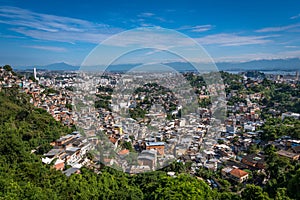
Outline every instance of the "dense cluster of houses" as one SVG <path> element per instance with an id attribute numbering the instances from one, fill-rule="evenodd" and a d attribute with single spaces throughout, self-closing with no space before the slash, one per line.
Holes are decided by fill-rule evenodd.
<path id="1" fill-rule="evenodd" d="M 139 79 L 144 80 L 143 75 L 131 77 L 126 76 L 120 80 L 120 74 L 115 73 L 101 78 L 84 74 L 81 88 L 83 92 L 74 94 L 81 101 L 76 103 L 86 105 L 72 111 L 70 107 L 74 93 L 67 87 L 72 87 L 76 78 L 71 75 L 54 75 L 49 78 L 39 78 L 39 82 L 19 77 L 0 68 L 1 88 L 10 87 L 17 85 L 25 92 L 31 95 L 31 102 L 36 106 L 44 109 L 53 115 L 55 119 L 69 125 L 74 123 L 81 128 L 84 134 L 77 132 L 64 136 L 52 143 L 53 149 L 44 155 L 42 162 L 51 165 L 58 170 L 62 170 L 68 177 L 73 173 L 79 173 L 82 166 L 94 163 L 85 156 L 92 150 L 97 150 L 99 154 L 93 158 L 95 162 L 100 162 L 109 166 L 121 166 L 121 170 L 131 173 L 136 173 L 154 170 L 163 167 L 173 161 L 182 162 L 192 162 L 192 173 L 201 167 L 214 171 L 222 168 L 221 173 L 224 178 L 241 183 L 247 181 L 252 170 L 260 173 L 264 173 L 266 166 L 265 156 L 261 152 L 245 154 L 253 144 L 262 146 L 272 143 L 279 149 L 277 155 L 293 160 L 299 160 L 300 152 L 300 141 L 289 137 L 283 137 L 265 144 L 259 140 L 260 128 L 265 122 L 259 117 L 262 107 L 256 102 L 263 98 L 262 93 L 240 94 L 234 90 L 230 91 L 225 99 L 218 99 L 218 101 L 224 101 L 236 96 L 246 100 L 242 102 L 237 102 L 227 106 L 228 115 L 225 121 L 217 123 L 218 127 L 212 127 L 210 122 L 214 119 L 210 109 L 204 108 L 197 109 L 197 112 L 190 112 L 181 117 L 177 117 L 184 104 L 193 105 L 186 99 L 175 99 L 169 91 L 163 96 L 156 96 L 157 102 L 164 105 L 153 105 L 146 115 L 147 121 L 133 119 L 124 110 L 135 109 L 137 104 L 141 104 L 148 97 L 146 92 L 130 94 L 123 92 L 116 92 L 112 94 L 99 88 L 117 89 L 119 83 L 123 90 L 141 87 Z M 112 96 L 109 109 L 92 107 L 95 99 L 89 98 L 95 94 L 99 96 Z M 102 140 L 96 139 L 99 131 L 106 136 L 111 148 L 115 154 L 111 154 L 106 150 L 101 150 L 97 147 L 103 145 Z M 198 99 L 207 99 L 207 93 L 213 93 L 222 88 L 219 84 L 209 88 L 203 87 L 208 92 L 199 93 Z M 174 119 L 166 120 L 166 104 L 169 100 L 176 107 L 172 113 Z M 166 83 L 171 87 L 176 84 L 176 79 L 169 79 L 160 74 Z M 299 120 L 299 114 L 287 112 L 282 114 L 282 119 L 289 116 Z M 216 135 L 208 140 L 206 136 L 212 132 Z M 51 87 L 55 92 L 46 90 Z M 94 89 L 90 88 L 90 84 L 94 84 Z M 141 105 L 144 109 L 149 105 Z M 257 180 L 261 183 L 267 180 Z"/>
<path id="2" fill-rule="evenodd" d="M 260 173 L 265 173 L 266 165 L 265 156 L 260 153 L 245 154 L 252 145 L 259 145 L 262 147 L 268 143 L 263 144 L 259 137 L 262 132 L 260 128 L 265 122 L 259 117 L 262 107 L 256 102 L 264 97 L 259 92 L 248 95 L 244 94 L 238 97 L 245 99 L 245 102 L 239 102 L 227 106 L 228 116 L 224 123 L 220 124 L 217 131 L 219 133 L 217 139 L 205 147 L 204 151 L 201 150 L 204 137 L 210 128 L 209 122 L 211 118 L 211 114 L 209 110 L 202 107 L 200 111 L 201 117 L 200 121 L 196 113 L 190 113 L 179 119 L 171 120 L 167 122 L 161 123 L 161 119 L 165 118 L 163 107 L 159 107 L 153 106 L 154 109 L 150 110 L 146 117 L 152 116 L 149 126 L 157 128 L 149 132 L 142 129 L 133 118 L 123 122 L 121 117 L 113 115 L 111 111 L 100 109 L 100 116 L 103 121 L 102 128 L 109 136 L 117 149 L 123 141 L 130 141 L 135 149 L 140 153 L 137 158 L 138 162 L 137 164 L 125 167 L 127 172 L 132 173 L 156 169 L 158 169 L 152 166 L 164 166 L 165 161 L 168 157 L 170 160 L 175 159 L 180 162 L 185 162 L 189 161 L 193 162 L 192 171 L 196 172 L 199 167 L 203 167 L 215 171 L 223 167 L 222 173 L 223 177 L 238 182 L 245 182 L 249 177 L 249 171 L 256 171 Z M 298 160 L 299 156 L 298 140 L 284 139 L 280 139 L 279 143 L 284 144 L 276 154 L 294 160 Z M 130 100 L 130 95 L 122 97 L 128 102 L 115 102 L 111 105 L 113 110 L 119 111 L 123 109 L 135 107 L 135 102 Z M 115 84 L 110 83 L 110 77 L 107 77 L 107 81 L 102 81 L 102 87 L 114 88 Z M 295 113 L 283 113 L 282 117 L 293 117 L 299 119 L 299 114 Z M 227 99 L 239 95 L 236 91 L 232 90 L 227 96 Z M 129 83 L 133 84 L 137 82 L 133 79 L 127 78 L 125 86 Z M 121 148 L 119 152 L 124 155 L 128 155 L 131 153 Z M 142 95 L 133 97 L 140 100 L 147 97 Z M 128 128 L 133 124 L 137 126 L 134 128 Z M 256 180 L 261 183 L 267 180 Z M 202 93 L 199 97 L 204 98 Z M 119 130 L 123 130 L 121 135 Z M 147 124 L 142 122 L 138 124 Z M 289 144 L 293 141 L 293 145 Z M 114 159 L 109 159 L 110 162 Z M 135 88 L 138 86 L 131 86 Z M 135 136 L 130 138 L 131 135 Z"/>
<path id="3" fill-rule="evenodd" d="M 98 139 L 94 138 L 89 138 L 83 137 L 80 133 L 76 132 L 71 132 L 73 133 L 63 136 L 57 140 L 50 144 L 54 147 L 50 151 L 45 153 L 43 159 L 42 157 L 42 162 L 46 164 L 50 164 L 57 170 L 62 170 L 65 174 L 69 175 L 73 174 L 70 171 L 78 172 L 81 167 L 91 162 L 87 157 L 87 153 L 94 149 L 98 142 Z M 66 166 L 72 166 L 66 170 L 65 171 Z"/>
<path id="4" fill-rule="evenodd" d="M 9 88 L 14 86 L 15 85 L 22 87 L 23 81 L 23 80 L 11 71 L 8 71 L 3 68 L 0 68 L 0 91 L 3 88 Z"/>
<path id="5" fill-rule="evenodd" d="M 36 69 L 34 69 L 34 74 L 33 78 L 29 78 L 25 76 L 19 76 L 15 75 L 12 71 L 7 71 L 0 67 L 0 75 L 1 79 L 0 84 L 1 88 L 9 88 L 14 86 L 18 86 L 21 90 L 31 96 L 30 102 L 35 106 L 46 110 L 58 121 L 60 121 L 66 125 L 70 125 L 74 124 L 74 120 L 72 114 L 72 100 L 73 92 L 67 89 L 73 86 L 74 75 L 51 74 L 53 76 L 47 78 L 42 76 L 38 78 L 36 73 Z M 49 74 L 45 75 L 49 76 Z"/>

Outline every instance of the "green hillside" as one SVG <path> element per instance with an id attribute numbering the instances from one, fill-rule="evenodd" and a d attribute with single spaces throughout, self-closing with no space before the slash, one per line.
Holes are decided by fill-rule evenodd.
<path id="1" fill-rule="evenodd" d="M 54 120 L 46 111 L 34 108 L 29 102 L 29 98 L 23 93 L 18 92 L 18 88 L 11 88 L 9 89 L 3 89 L 0 94 L 0 199 L 40 199 L 145 199 L 231 199 L 269 199 L 270 193 L 277 199 L 289 199 L 286 195 L 287 192 L 293 195 L 294 199 L 298 197 L 299 193 L 290 193 L 293 191 L 299 191 L 299 171 L 297 167 L 292 169 L 294 175 L 287 176 L 283 171 L 284 178 L 290 177 L 285 181 L 288 183 L 287 188 L 278 188 L 278 184 L 268 183 L 266 190 L 268 194 L 259 186 L 249 184 L 239 195 L 231 192 L 228 188 L 212 189 L 203 181 L 186 173 L 188 171 L 186 166 L 181 163 L 174 163 L 161 171 L 135 175 L 131 175 L 108 168 L 103 167 L 99 175 L 86 168 L 81 168 L 81 174 L 74 174 L 68 177 L 46 165 L 42 164 L 41 159 L 41 155 L 52 147 L 48 143 L 58 138 L 63 134 L 67 134 L 73 130 L 62 125 Z M 171 177 L 167 175 L 165 171 L 175 171 L 178 177 Z M 34 149 L 38 150 L 34 153 L 30 153 Z M 273 161 L 269 163 L 276 163 L 279 161 Z M 205 173 L 201 177 L 206 177 Z"/>
<path id="2" fill-rule="evenodd" d="M 34 108 L 29 102 L 28 96 L 18 92 L 17 88 L 3 90 L 0 93 L 0 178 L 0 199 L 109 199 L 163 199 L 167 198 L 186 199 L 214 199 L 216 192 L 211 190 L 205 183 L 187 175 L 181 175 L 177 178 L 168 177 L 165 172 L 155 172 L 133 176 L 107 168 L 104 168 L 99 176 L 87 169 L 83 169 L 80 175 L 75 174 L 68 178 L 59 171 L 56 171 L 48 166 L 42 164 L 40 155 L 49 150 L 49 143 L 72 130 L 63 126 L 52 118 L 48 113 L 43 110 Z M 30 151 L 38 146 L 40 146 L 35 154 Z"/>

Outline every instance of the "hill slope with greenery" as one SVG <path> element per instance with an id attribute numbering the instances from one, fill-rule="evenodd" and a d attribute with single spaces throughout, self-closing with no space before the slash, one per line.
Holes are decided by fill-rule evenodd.
<path id="1" fill-rule="evenodd" d="M 107 168 L 103 168 L 100 175 L 98 175 L 87 169 L 82 169 L 81 175 L 75 174 L 70 177 L 66 177 L 60 171 L 56 171 L 47 165 L 43 165 L 41 161 L 41 154 L 49 150 L 49 143 L 62 135 L 71 132 L 69 128 L 62 125 L 54 120 L 46 111 L 34 108 L 29 102 L 29 98 L 25 94 L 18 92 L 18 88 L 4 89 L 0 93 L 0 178 L 0 199 L 104 199 L 163 199 L 167 198 L 204 199 L 214 199 L 216 193 L 209 188 L 204 182 L 185 174 L 181 175 L 176 178 L 168 177 L 165 172 L 155 172 L 133 176 Z M 39 147 L 36 153 L 31 153 L 31 149 Z"/>
<path id="2" fill-rule="evenodd" d="M 29 97 L 25 94 L 19 92 L 17 88 L 11 88 L 9 89 L 3 89 L 0 93 L 0 175 L 0 199 L 113 199 L 225 199 L 269 199 L 269 196 L 272 192 L 275 199 L 288 199 L 286 196 L 286 188 L 281 188 L 282 185 L 273 186 L 268 183 L 267 194 L 260 186 L 248 185 L 241 193 L 241 195 L 226 191 L 221 192 L 215 189 L 211 189 L 204 181 L 191 176 L 183 171 L 174 169 L 169 170 L 177 172 L 177 178 L 167 176 L 165 170 L 135 175 L 131 175 L 109 168 L 103 167 L 99 175 L 86 168 L 81 168 L 81 174 L 74 174 L 69 177 L 47 165 L 42 164 L 41 159 L 41 155 L 52 147 L 48 144 L 62 135 L 71 132 L 71 129 L 62 125 L 44 110 L 34 108 L 29 102 Z M 298 173 L 290 177 L 287 188 L 289 193 L 294 190 L 298 191 L 299 170 L 292 169 Z M 298 192 L 291 196 L 298 198 Z M 30 153 L 34 149 L 38 150 L 34 153 Z M 181 163 L 175 163 L 175 165 L 184 165 Z M 185 166 L 179 166 L 180 169 Z"/>

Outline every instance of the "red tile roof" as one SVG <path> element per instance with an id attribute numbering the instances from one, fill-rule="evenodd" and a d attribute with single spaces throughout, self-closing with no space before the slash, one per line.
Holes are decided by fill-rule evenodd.
<path id="1" fill-rule="evenodd" d="M 241 178 L 247 175 L 248 175 L 248 173 L 242 170 L 236 168 L 236 169 L 231 170 L 230 173 L 231 175 L 237 177 L 237 178 Z"/>
<path id="2" fill-rule="evenodd" d="M 129 153 L 129 150 L 128 149 L 124 149 L 120 151 L 117 153 L 120 155 L 125 155 Z"/>

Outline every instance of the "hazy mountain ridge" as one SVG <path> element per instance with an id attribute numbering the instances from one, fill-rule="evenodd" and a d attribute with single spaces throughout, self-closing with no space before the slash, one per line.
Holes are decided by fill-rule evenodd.
<path id="1" fill-rule="evenodd" d="M 270 71 L 295 71 L 300 70 L 300 58 L 291 58 L 289 59 L 284 59 L 262 60 L 256 60 L 245 62 L 220 62 L 216 63 L 217 69 L 224 71 L 247 71 L 251 70 Z M 42 66 L 24 66 L 14 67 L 15 69 L 20 70 L 29 70 L 35 67 L 39 70 L 59 70 L 72 71 L 79 70 L 81 66 L 76 66 L 68 64 L 64 62 L 60 62 Z M 164 64 L 174 68 L 175 70 L 180 71 L 193 71 L 193 67 L 190 63 L 178 62 L 172 62 L 168 63 L 164 63 Z M 117 64 L 109 66 L 108 71 L 125 71 L 129 70 L 134 67 L 141 65 L 139 64 Z M 94 66 L 92 67 L 88 67 L 86 68 L 94 69 L 105 68 L 102 66 L 98 67 Z M 203 66 L 204 71 L 209 64 L 200 64 Z"/>
<path id="2" fill-rule="evenodd" d="M 75 66 L 68 64 L 64 62 L 58 62 L 60 63 L 55 63 L 47 65 L 40 66 L 36 65 L 28 66 L 18 66 L 14 67 L 14 69 L 19 70 L 33 70 L 31 69 L 35 68 L 39 70 L 53 70 L 53 71 L 57 70 L 74 71 L 79 69 L 79 66 Z"/>
<path id="3" fill-rule="evenodd" d="M 287 71 L 291 71 L 300 70 L 300 59 L 298 58 L 291 58 L 289 59 L 283 59 L 263 60 L 255 60 L 246 62 L 238 63 L 230 63 L 224 62 L 216 63 L 217 67 L 218 65 L 219 70 L 234 70 L 238 71 L 251 70 L 256 70 L 269 71 L 274 70 Z"/>

